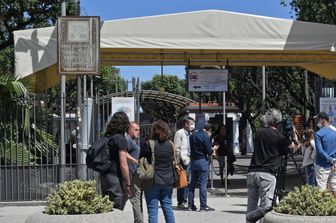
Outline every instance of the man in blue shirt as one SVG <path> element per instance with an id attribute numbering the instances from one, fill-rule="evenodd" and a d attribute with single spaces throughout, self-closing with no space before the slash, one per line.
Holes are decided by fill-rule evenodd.
<path id="1" fill-rule="evenodd" d="M 336 149 L 336 131 L 334 127 L 329 124 L 329 116 L 325 112 L 321 112 L 314 118 L 317 118 L 317 126 L 321 129 L 316 132 L 315 136 L 316 154 L 316 164 L 315 169 L 317 185 L 320 189 L 325 190 L 329 178 L 331 190 L 334 196 L 336 196 L 336 165 L 335 161 Z"/>
<path id="2" fill-rule="evenodd" d="M 212 133 L 212 128 L 211 124 L 206 124 L 203 129 L 197 131 L 191 135 L 189 139 L 190 141 L 190 150 L 191 148 L 190 156 L 191 162 L 190 166 L 191 174 L 191 179 L 189 187 L 188 202 L 188 210 L 196 212 L 197 208 L 194 204 L 194 196 L 195 188 L 198 178 L 200 184 L 199 188 L 200 198 L 200 211 L 211 211 L 215 210 L 207 205 L 207 182 L 209 171 L 209 167 L 208 156 L 212 154 L 219 146 L 212 147 L 210 141 L 210 136 Z"/>
<path id="3" fill-rule="evenodd" d="M 135 139 L 138 139 L 140 136 L 140 128 L 138 124 L 134 122 L 131 122 L 129 129 L 128 135 L 125 137 L 127 141 L 128 147 L 128 157 L 127 155 L 128 161 L 129 170 L 131 177 L 131 187 L 132 195 L 129 199 L 131 202 L 133 211 L 134 219 L 134 223 L 143 223 L 142 200 L 141 191 L 138 180 L 134 174 L 136 170 L 140 152 L 140 147 L 136 144 Z"/>

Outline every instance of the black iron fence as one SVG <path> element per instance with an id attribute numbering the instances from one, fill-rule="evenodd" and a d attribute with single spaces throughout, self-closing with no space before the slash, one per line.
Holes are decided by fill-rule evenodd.
<path id="1" fill-rule="evenodd" d="M 93 171 L 86 168 L 85 161 L 85 151 L 92 142 L 100 138 L 111 115 L 111 96 L 106 96 L 95 99 L 84 100 L 82 107 L 82 113 L 86 114 L 81 117 L 82 126 L 80 132 L 77 127 L 79 123 L 76 111 L 69 109 L 66 110 L 65 139 L 66 144 L 65 153 L 65 164 L 60 165 L 60 139 L 59 135 L 60 125 L 60 117 L 57 102 L 52 102 L 50 98 L 42 95 L 33 95 L 33 96 L 18 98 L 4 98 L 0 96 L 0 201 L 45 200 L 48 194 L 62 179 L 71 180 L 79 178 L 88 179 L 97 179 L 99 189 L 99 183 L 98 174 Z M 141 125 L 141 134 L 142 138 L 151 137 L 151 124 Z"/>
<path id="2" fill-rule="evenodd" d="M 0 156 L 1 160 L 0 165 L 0 201 L 40 200 L 44 200 L 52 187 L 53 189 L 59 181 L 60 170 L 59 159 L 59 152 L 58 133 L 59 125 L 57 112 L 47 108 L 48 100 L 44 97 L 34 95 L 20 98 L 0 98 Z M 64 168 L 66 172 L 66 180 L 76 179 L 76 165 L 70 160 L 66 164 Z M 71 119 L 67 125 L 67 132 L 71 132 Z"/>

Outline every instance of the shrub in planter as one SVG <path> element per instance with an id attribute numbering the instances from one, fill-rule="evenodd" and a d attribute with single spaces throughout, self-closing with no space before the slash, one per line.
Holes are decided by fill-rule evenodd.
<path id="1" fill-rule="evenodd" d="M 294 191 L 290 192 L 284 199 L 280 201 L 279 205 L 275 209 L 274 207 L 275 212 L 292 215 L 309 216 L 336 216 L 336 199 L 330 192 L 326 190 L 322 191 L 317 188 L 313 188 L 312 186 L 306 185 L 299 188 L 295 187 Z"/>
<path id="2" fill-rule="evenodd" d="M 95 214 L 108 212 L 112 211 L 113 204 L 108 198 L 108 196 L 103 197 L 96 192 L 96 181 L 89 181 L 75 180 L 73 181 L 68 181 L 61 184 L 54 190 L 50 193 L 47 199 L 47 205 L 45 209 L 44 213 L 52 215 L 67 215 L 90 214 Z"/>

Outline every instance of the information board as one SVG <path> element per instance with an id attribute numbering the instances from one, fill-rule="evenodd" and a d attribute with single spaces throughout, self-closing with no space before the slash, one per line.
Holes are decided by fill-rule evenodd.
<path id="1" fill-rule="evenodd" d="M 72 17 L 62 16 L 58 18 L 57 28 L 58 32 L 58 74 L 75 74 L 79 75 L 94 74 L 99 74 L 99 64 L 100 42 L 100 17 L 96 16 L 84 16 Z"/>
<path id="2" fill-rule="evenodd" d="M 188 91 L 195 92 L 223 92 L 227 91 L 228 79 L 228 70 L 224 69 L 189 69 L 188 72 L 187 76 L 188 82 Z"/>

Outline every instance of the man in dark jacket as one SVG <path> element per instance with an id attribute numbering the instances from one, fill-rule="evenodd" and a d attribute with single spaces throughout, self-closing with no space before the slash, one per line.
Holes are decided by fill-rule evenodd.
<path id="1" fill-rule="evenodd" d="M 208 156 L 212 154 L 219 146 L 212 147 L 210 141 L 210 136 L 212 133 L 212 128 L 211 124 L 206 124 L 203 129 L 197 131 L 190 136 L 190 142 L 191 154 L 190 152 L 191 163 L 190 167 L 191 171 L 191 179 L 189 187 L 188 202 L 188 210 L 196 212 L 197 208 L 194 204 L 194 195 L 196 183 L 198 179 L 200 184 L 199 188 L 200 198 L 200 211 L 211 211 L 215 210 L 207 205 L 207 183 L 209 171 L 209 167 Z"/>
<path id="2" fill-rule="evenodd" d="M 247 212 L 247 220 L 249 215 L 257 209 L 260 200 L 259 208 L 264 209 L 270 208 L 272 206 L 272 202 L 276 185 L 276 175 L 281 163 L 281 157 L 286 154 L 289 148 L 294 146 L 294 144 L 289 137 L 284 136 L 278 129 L 279 125 L 282 121 L 282 113 L 277 109 L 269 109 L 265 115 L 264 120 L 266 127 L 261 128 L 256 131 L 254 139 L 254 151 L 249 168 L 247 178 L 248 197 Z"/>

